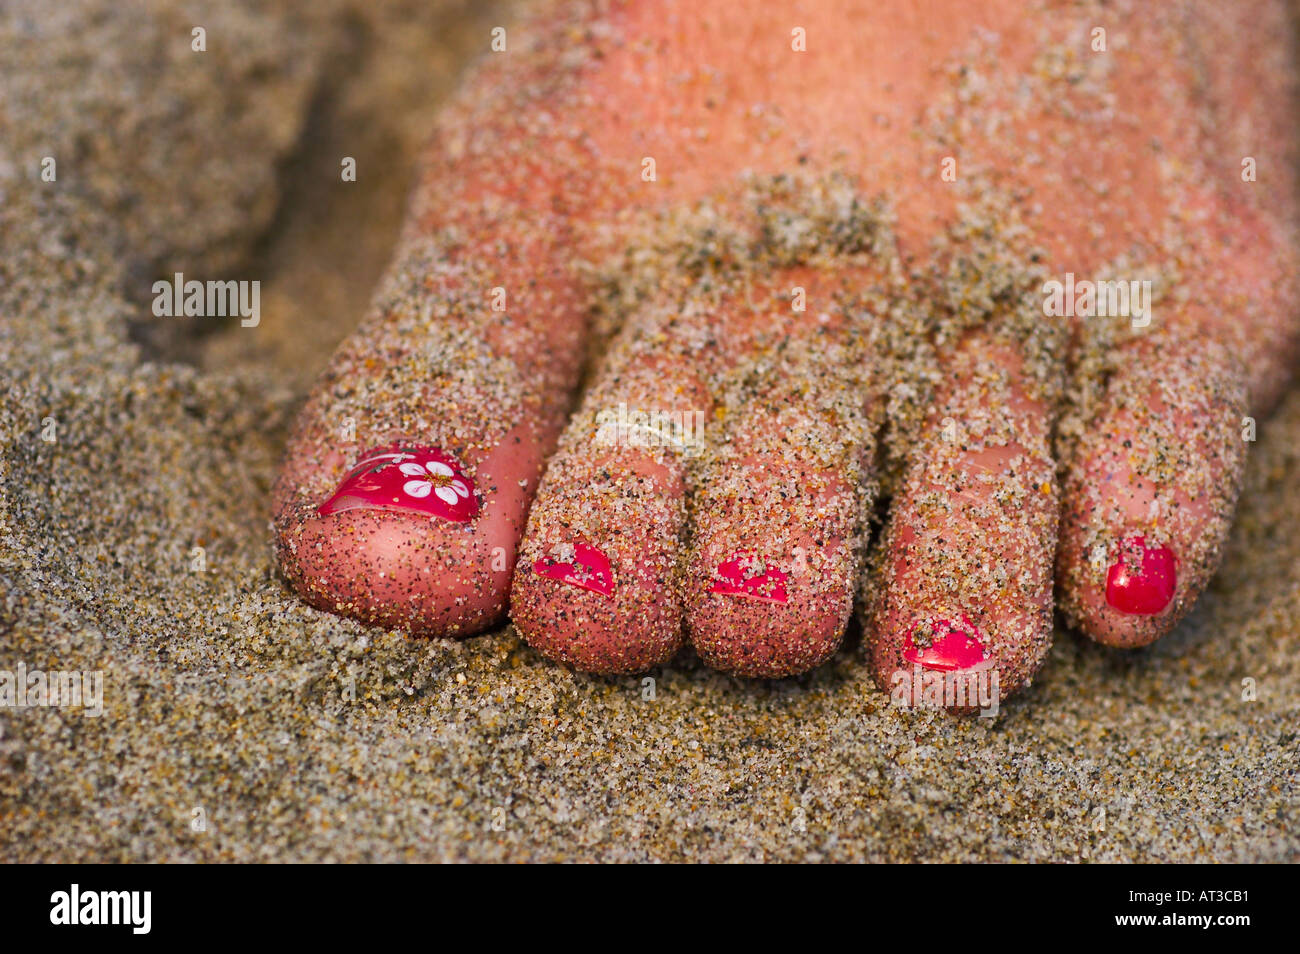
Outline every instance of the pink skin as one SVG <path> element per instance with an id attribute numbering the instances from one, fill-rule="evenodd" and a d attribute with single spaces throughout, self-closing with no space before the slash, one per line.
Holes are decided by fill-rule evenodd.
<path id="1" fill-rule="evenodd" d="M 298 521 L 286 521 L 292 529 L 280 532 L 281 566 L 304 599 L 320 608 L 355 616 L 377 625 L 407 629 L 414 634 L 447 634 L 501 620 L 520 528 L 542 461 L 541 450 L 522 427 L 486 455 L 466 457 L 465 463 L 486 503 L 470 523 L 399 510 L 359 507 L 321 516 L 315 503 L 306 503 Z"/>
<path id="2" fill-rule="evenodd" d="M 1097 446 L 1066 479 L 1069 492 L 1063 516 L 1061 554 L 1069 615 L 1094 638 L 1111 646 L 1130 647 L 1145 645 L 1166 634 L 1191 607 L 1212 572 L 1229 525 L 1223 509 L 1230 515 L 1244 451 L 1240 423 L 1245 406 L 1220 400 L 1210 391 L 1198 395 L 1192 387 L 1180 391 L 1174 404 L 1154 386 L 1138 406 L 1107 408 L 1097 426 Z M 1180 455 L 1174 481 L 1191 473 L 1207 477 L 1202 491 L 1190 495 L 1181 487 L 1144 477 L 1134 467 L 1153 447 L 1148 435 L 1167 426 Z M 1165 372 L 1205 376 L 1208 353 L 1202 348 L 1179 369 L 1170 366 L 1177 354 L 1167 355 Z M 1106 552 L 1091 553 L 1089 530 L 1095 527 L 1107 530 Z M 1122 544 L 1140 537 L 1151 555 L 1144 558 Z M 1224 382 L 1241 381 L 1231 369 L 1219 373 Z M 1231 489 L 1225 503 L 1214 495 Z M 1157 605 L 1162 592 L 1169 598 Z"/>
<path id="3" fill-rule="evenodd" d="M 609 367 L 590 392 L 548 469 L 532 511 L 511 596 L 511 614 L 515 625 L 533 647 L 551 659 L 586 671 L 611 674 L 643 671 L 671 659 L 683 642 L 681 608 L 676 569 L 677 542 L 685 525 L 685 472 L 682 457 L 663 448 L 643 447 L 593 425 L 598 414 L 621 405 L 683 411 L 708 407 L 707 396 L 686 366 L 653 354 Z M 608 563 L 613 581 L 608 593 L 559 578 L 547 568 L 556 561 L 564 562 L 578 545 L 598 551 Z"/>
<path id="4" fill-rule="evenodd" d="M 1188 17 L 1207 117 L 1199 124 L 1179 124 L 1173 115 L 1153 116 L 1155 133 L 1185 156 L 1210 158 L 1210 170 L 1187 218 L 1196 224 L 1186 230 L 1191 274 L 1200 278 L 1189 302 L 1165 307 L 1168 332 L 1144 336 L 1124 349 L 1106 401 L 1089 427 L 1099 438 L 1088 442 L 1067 471 L 1058 572 L 1062 604 L 1067 616 L 1097 641 L 1120 647 L 1144 646 L 1163 636 L 1190 610 L 1211 577 L 1229 529 L 1247 443 L 1245 414 L 1262 418 L 1277 401 L 1292 375 L 1300 345 L 1296 306 L 1296 160 L 1292 137 L 1297 70 L 1277 38 L 1294 30 L 1283 4 L 1262 2 L 1217 7 L 1214 18 Z M 1137 536 L 1172 553 L 1174 591 L 1167 604 L 1155 613 L 1156 595 L 1129 603 L 1115 584 L 1122 542 Z M 1164 429 L 1178 459 L 1173 474 L 1145 476 L 1136 467 Z M 1254 182 L 1242 181 L 1240 159 L 1268 153 L 1270 173 Z M 1109 543 L 1095 566 L 1088 551 L 1099 530 Z M 1166 558 L 1149 572 L 1163 576 L 1171 572 Z M 1209 130 L 1203 141 L 1187 140 L 1193 129 Z"/>
<path id="5" fill-rule="evenodd" d="M 635 499 L 629 495 L 625 526 L 603 525 L 586 534 L 575 534 L 550 516 L 562 498 L 543 487 L 529 525 L 535 528 L 523 545 L 524 559 L 517 571 L 511 597 L 512 621 L 533 647 L 551 659 L 586 671 L 609 674 L 640 672 L 671 659 L 683 642 L 680 607 L 672 585 L 676 538 L 684 521 L 684 489 L 680 472 L 632 451 L 557 462 L 565 475 L 584 473 L 590 478 L 638 490 Z M 536 570 L 554 555 L 556 547 L 581 542 L 602 552 L 610 566 L 614 583 L 608 593 L 577 585 Z"/>
<path id="6" fill-rule="evenodd" d="M 771 372 L 759 379 L 733 419 L 710 432 L 713 441 L 726 445 L 726 453 L 705 459 L 695 476 L 692 534 L 686 563 L 686 624 L 693 644 L 705 662 L 722 671 L 749 678 L 777 678 L 805 672 L 824 662 L 839 647 L 850 615 L 861 566 L 853 543 L 867 521 L 857 481 L 870 478 L 871 450 L 848 436 L 828 461 L 803 441 L 808 424 L 801 413 L 839 395 L 827 347 L 848 340 L 855 322 L 843 312 L 828 308 L 838 289 L 863 286 L 873 278 L 870 272 L 842 265 L 822 273 L 812 268 L 796 268 L 771 276 L 773 292 L 799 285 L 819 307 L 816 321 L 775 312 L 751 317 L 731 338 L 737 344 L 734 360 L 749 361 L 762 352 L 756 331 L 766 320 L 785 333 L 788 356 L 803 343 L 823 362 L 819 373 L 800 372 L 797 356 L 792 370 Z M 852 392 L 851 399 L 864 405 L 874 399 L 866 390 Z M 737 554 L 750 554 L 744 567 L 736 565 Z"/>
<path id="7" fill-rule="evenodd" d="M 1294 286 L 1294 250 L 1261 223 L 1246 221 L 1221 230 L 1214 237 L 1222 259 L 1220 299 L 1253 301 L 1259 310 L 1254 321 L 1235 324 L 1236 311 L 1207 305 L 1184 312 L 1172 333 L 1154 342 L 1140 339 L 1129 346 L 1110 391 L 1121 396 L 1103 406 L 1092 428 L 1098 436 L 1067 474 L 1059 573 L 1067 615 L 1092 637 L 1108 645 L 1130 648 L 1149 644 L 1167 634 L 1192 607 L 1212 575 L 1228 533 L 1245 454 L 1245 418 L 1250 408 L 1262 416 L 1277 400 L 1297 351 L 1297 333 L 1286 290 Z M 1121 586 L 1135 568 L 1132 552 L 1124 559 L 1120 544 L 1137 537 L 1169 555 L 1152 560 L 1150 589 L 1173 592 L 1158 610 L 1154 596 L 1126 597 Z M 1163 429 L 1169 432 L 1165 444 L 1177 449 L 1178 459 L 1168 481 L 1144 475 L 1134 466 L 1153 450 Z M 1100 527 L 1110 541 L 1104 558 L 1093 565 L 1089 544 Z M 1237 218 L 1250 218 L 1239 208 Z"/>
<path id="8" fill-rule="evenodd" d="M 804 403 L 804 394 L 790 392 L 784 378 L 750 396 L 733 425 L 709 431 L 719 441 L 724 432 L 731 456 L 703 459 L 688 485 L 685 459 L 675 453 L 604 447 L 594 437 L 588 421 L 601 409 L 617 406 L 710 411 L 718 399 L 691 371 L 732 367 L 757 355 L 765 335 L 833 334 L 831 322 L 790 321 L 789 304 L 767 311 L 722 308 L 720 314 L 677 319 L 668 327 L 631 328 L 573 422 L 548 470 L 531 515 L 512 596 L 512 618 L 529 643 L 552 659 L 604 674 L 637 671 L 668 660 L 680 644 L 684 627 L 704 661 L 716 668 L 745 677 L 782 677 L 805 671 L 824 661 L 839 645 L 851 610 L 857 567 L 849 546 L 858 522 L 857 495 L 847 472 L 826 470 L 786 441 L 791 426 L 776 409 Z M 616 581 L 615 592 L 607 598 L 535 570 L 538 562 L 573 538 L 575 523 L 594 513 L 581 530 L 582 540 L 608 555 Z M 794 270 L 775 278 L 773 288 L 751 290 L 756 301 L 798 283 L 819 301 L 829 301 L 829 285 L 814 273 Z M 687 544 L 686 498 L 690 489 L 695 495 L 685 574 L 680 576 L 680 553 Z M 763 562 L 761 571 L 740 569 L 737 554 L 752 554 Z M 621 347 L 636 349 L 648 341 L 658 342 L 627 366 Z M 610 488 L 595 497 L 586 494 L 591 485 Z M 714 345 L 702 353 L 691 343 L 708 340 Z M 680 359 L 677 347 L 694 355 L 690 365 Z"/>
<path id="9" fill-rule="evenodd" d="M 1004 385 L 977 382 L 969 375 L 955 374 L 930 421 L 924 444 L 918 449 L 887 528 L 885 577 L 874 621 L 873 659 L 877 681 L 886 690 L 915 664 L 941 673 L 996 668 L 1003 699 L 1030 680 L 1046 656 L 1052 633 L 1052 591 L 1051 556 L 1054 550 L 1058 497 L 1047 438 L 1048 413 L 1042 402 L 1031 397 L 1018 357 L 1005 346 L 976 335 L 964 342 L 961 357 L 985 356 L 1006 376 Z M 1008 434 L 993 433 L 986 442 L 965 433 L 957 422 L 976 422 L 983 407 L 1000 409 L 993 427 L 1010 426 L 1019 440 L 1007 443 Z M 957 474 L 963 489 L 954 495 L 948 487 Z M 943 421 L 953 430 L 944 435 Z"/>
<path id="10" fill-rule="evenodd" d="M 690 556 L 688 622 L 692 642 L 704 661 L 715 668 L 745 677 L 782 677 L 806 671 L 826 660 L 839 645 L 852 608 L 856 568 L 849 549 L 856 517 L 852 487 L 837 474 L 809 467 L 792 471 L 788 459 L 754 455 L 735 462 L 728 473 L 705 473 L 704 479 L 724 483 L 731 479 L 747 485 L 750 499 L 711 500 L 708 514 L 697 517 L 697 529 Z M 768 582 L 757 590 L 768 599 L 746 593 L 755 586 L 718 585 L 727 579 L 718 572 L 742 552 L 762 559 L 762 574 L 748 573 Z M 780 493 L 797 483 L 807 498 L 795 502 Z"/>
<path id="11" fill-rule="evenodd" d="M 450 225 L 471 239 L 457 258 L 465 274 L 426 282 L 424 301 L 460 300 L 500 281 L 513 297 L 508 321 L 471 309 L 451 316 L 454 327 L 476 327 L 490 354 L 509 360 L 517 375 L 519 406 L 475 410 L 457 394 L 439 393 L 396 411 L 359 388 L 351 404 L 330 401 L 341 380 L 366 381 L 362 355 L 396 366 L 419 335 L 389 337 L 384 330 L 404 315 L 375 314 L 373 339 L 346 348 L 306 411 L 276 495 L 278 542 L 285 575 L 313 604 L 421 633 L 470 633 L 501 620 L 510 566 L 542 461 L 555 442 L 566 396 L 576 381 L 585 316 L 579 278 L 569 271 L 571 226 L 614 223 L 629 204 L 686 205 L 747 170 L 787 172 L 812 154 L 812 168 L 837 168 L 845 157 L 869 157 L 870 180 L 896 197 L 903 250 L 917 255 L 952 214 L 957 191 L 937 185 L 916 153 L 916 104 L 948 102 L 950 78 L 933 67 L 982 29 L 1008 36 L 1000 70 L 1013 77 L 1033 75 L 1037 28 L 1011 0 L 973 7 L 938 2 L 922 24 L 912 12 L 831 6 L 806 16 L 818 52 L 797 60 L 768 36 L 770 17 L 758 3 L 740 0 L 703 12 L 632 5 L 614 18 L 637 42 L 605 46 L 581 84 L 548 83 L 555 63 L 519 57 L 493 78 L 501 103 L 453 116 L 418 199 L 412 239 Z M 1184 308 L 1168 337 L 1130 344 L 1089 430 L 1100 434 L 1066 470 L 1058 573 L 1067 613 L 1089 634 L 1117 645 L 1139 645 L 1167 632 L 1205 586 L 1228 524 L 1242 450 L 1229 434 L 1246 407 L 1266 408 L 1287 378 L 1296 335 L 1291 309 L 1292 243 L 1259 209 L 1292 209 L 1293 189 L 1281 170 L 1250 206 L 1187 228 L 1213 267 L 1201 308 Z M 516 623 L 551 658 L 598 671 L 631 672 L 667 659 L 680 641 L 683 620 L 707 661 L 745 675 L 783 675 L 815 665 L 838 645 L 854 581 L 842 556 L 854 522 L 840 513 L 775 518 L 762 440 L 737 457 L 752 474 L 750 498 L 735 512 L 710 491 L 735 477 L 721 469 L 690 489 L 678 464 L 629 449 L 604 455 L 569 441 L 550 467 L 573 481 L 612 480 L 631 488 L 625 519 L 574 535 L 542 493 L 534 512 L 514 593 Z M 935 657 L 946 641 L 916 652 L 919 621 L 969 623 L 1004 676 L 1003 695 L 1033 677 L 1050 633 L 1053 531 L 1042 526 L 1057 498 L 1050 458 L 1039 445 L 1051 417 L 1015 384 L 1015 356 L 1000 356 L 1013 380 L 1009 393 L 979 396 L 955 386 L 938 396 L 957 420 L 1017 411 L 1025 440 L 968 453 L 956 466 L 971 482 L 949 503 L 962 532 L 962 565 L 1005 568 L 1015 588 L 990 586 L 984 605 L 951 605 L 940 585 L 953 558 L 935 545 L 943 526 L 919 505 L 948 478 L 920 448 L 914 458 L 916 483 L 897 500 L 874 636 L 876 671 Z M 1257 142 L 1202 143 L 1191 110 L 1171 109 L 1152 89 L 1198 87 L 1193 66 L 1171 57 L 1115 58 L 1118 123 L 1086 129 L 1091 148 L 1077 149 L 1077 114 L 1019 116 L 987 142 L 977 122 L 961 142 L 962 159 L 1011 170 L 1025 120 L 1061 175 L 1025 183 L 1036 193 L 1021 211 L 1049 252 L 1054 271 L 1088 273 L 1171 223 L 1167 211 L 1185 207 L 1185 195 L 1165 188 L 1150 141 L 1174 159 L 1250 154 Z M 482 494 L 483 510 L 466 524 L 386 509 L 316 514 L 359 453 L 392 439 L 448 450 Z M 1120 613 L 1106 596 L 1111 567 L 1086 561 L 1083 543 L 1104 535 L 1119 541 L 1139 534 L 1174 553 L 1175 592 L 1165 612 Z M 1214 87 L 1229 89 L 1226 116 L 1260 116 L 1259 100 L 1286 102 L 1271 57 L 1205 43 Z M 1129 456 L 1151 433 L 1152 414 L 1167 422 L 1189 472 L 1229 493 L 1192 492 L 1138 474 Z M 785 602 L 714 591 L 719 567 L 740 552 L 762 552 L 784 574 Z M 553 547 L 594 546 L 609 559 L 613 590 L 576 586 L 534 568 Z M 809 514 L 846 495 L 845 474 L 801 462 L 795 479 L 824 485 Z M 1010 486 L 1012 473 L 1044 472 L 1047 491 L 1003 512 L 989 506 Z M 1115 186 L 1081 229 L 1070 196 L 1091 182 Z M 584 134 L 540 143 L 532 117 L 569 116 Z M 652 147 L 661 164 L 658 185 L 628 189 L 628 173 Z M 359 440 L 346 454 L 332 435 L 340 407 L 358 413 Z M 1166 36 L 1141 17 L 1127 25 L 1139 47 L 1166 49 Z M 697 536 L 676 578 L 690 490 Z M 753 79 L 778 69 L 784 81 L 762 84 L 763 109 L 752 109 Z M 1231 17 L 1278 19 L 1280 7 L 1262 2 Z M 797 545 L 819 577 L 806 587 L 792 556 Z M 1151 501 L 1180 519 L 1151 527 Z M 1248 320 L 1236 321 L 1243 301 L 1262 302 Z M 1207 378 L 1205 389 L 1181 387 L 1189 375 Z M 1024 526 L 993 532 L 994 517 Z M 1230 39 L 1267 35 L 1242 26 Z M 1271 129 L 1263 140 L 1283 143 L 1285 130 Z M 1241 221 L 1241 234 L 1229 237 L 1224 221 Z M 848 70 L 862 71 L 859 83 L 841 83 Z M 1242 253 L 1267 236 L 1262 255 Z M 788 545 L 769 555 L 774 534 Z M 704 59 L 716 73 L 695 76 Z"/>
<path id="12" fill-rule="evenodd" d="M 742 311 L 730 319 L 745 323 L 727 338 L 736 344 L 732 360 L 742 364 L 763 353 L 761 329 L 781 329 L 793 369 L 762 374 L 733 415 L 709 432 L 711 441 L 725 452 L 705 457 L 694 475 L 691 537 L 686 558 L 686 624 L 693 645 L 706 663 L 724 672 L 751 678 L 777 678 L 805 672 L 826 660 L 840 645 L 852 608 L 860 565 L 852 545 L 865 520 L 856 483 L 870 473 L 857 473 L 852 466 L 870 458 L 870 452 L 849 436 L 828 461 L 817 454 L 828 447 L 817 441 L 812 448 L 804 441 L 809 422 L 800 415 L 839 395 L 830 358 L 823 350 L 843 339 L 854 323 L 843 313 L 828 308 L 840 283 L 849 288 L 868 277 L 843 265 L 824 274 L 804 267 L 773 276 L 772 292 L 798 285 L 824 309 L 815 322 L 775 310 L 745 317 Z M 821 378 L 802 371 L 795 353 L 802 344 L 823 361 Z M 852 399 L 863 404 L 871 399 L 866 392 L 853 392 Z M 751 555 L 746 567 L 736 565 L 739 554 Z M 760 286 L 749 292 L 759 302 L 765 289 Z"/>
<path id="13" fill-rule="evenodd" d="M 685 581 L 676 576 L 676 561 L 685 525 L 686 487 L 680 461 L 670 457 L 668 467 L 631 448 L 594 456 L 589 466 L 561 454 L 552 465 L 534 508 L 524 546 L 525 556 L 549 553 L 564 533 L 553 475 L 610 473 L 625 490 L 622 509 L 599 520 L 602 539 L 596 541 L 614 565 L 618 587 L 610 599 L 524 569 L 517 573 L 512 599 L 512 617 L 531 644 L 549 657 L 597 673 L 636 672 L 669 659 L 680 645 L 684 612 L 694 645 L 709 665 L 744 676 L 786 676 L 816 666 L 838 647 L 851 606 L 854 580 L 846 544 L 852 521 L 841 502 L 852 495 L 842 481 L 816 494 L 824 521 L 815 536 L 795 517 L 783 525 L 753 518 L 742 508 L 715 502 L 697 531 Z M 736 586 L 719 588 L 717 568 L 733 562 L 738 552 L 759 554 L 776 565 L 762 574 L 769 582 L 759 599 Z M 779 477 L 772 477 L 762 461 L 749 458 L 734 475 L 759 497 L 807 474 L 790 473 L 788 461 L 776 461 Z M 788 552 L 771 553 L 772 540 L 794 541 Z M 723 474 L 705 474 L 704 480 L 723 483 Z M 653 486 L 653 500 L 643 497 L 644 482 Z"/>
<path id="14" fill-rule="evenodd" d="M 553 449 L 583 361 L 587 330 L 581 279 L 573 272 L 572 222 L 563 205 L 578 180 L 567 171 L 583 162 L 578 144 L 556 144 L 545 167 L 521 157 L 502 163 L 529 136 L 530 104 L 539 97 L 562 109 L 573 86 L 571 73 L 525 56 L 502 63 L 497 84 L 487 96 L 481 83 L 445 110 L 394 262 L 359 330 L 342 344 L 300 414 L 273 493 L 278 563 L 288 583 L 313 606 L 420 635 L 469 635 L 503 622 L 516 549 L 545 458 Z M 443 450 L 457 461 L 482 507 L 467 521 L 421 512 L 371 506 L 321 513 L 361 454 L 392 443 Z M 586 201 L 596 201 L 596 182 L 582 182 Z"/>

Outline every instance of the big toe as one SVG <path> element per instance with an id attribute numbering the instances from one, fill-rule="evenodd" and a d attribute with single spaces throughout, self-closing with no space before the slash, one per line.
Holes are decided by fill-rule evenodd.
<path id="1" fill-rule="evenodd" d="M 332 491 L 321 493 L 322 482 L 310 479 L 282 493 L 276 518 L 276 540 L 279 565 L 288 582 L 312 605 L 373 624 L 403 629 L 417 635 L 470 635 L 503 620 L 517 545 L 542 460 L 542 447 L 530 428 L 517 427 L 485 453 L 458 456 L 441 448 L 399 441 L 363 454 Z"/>

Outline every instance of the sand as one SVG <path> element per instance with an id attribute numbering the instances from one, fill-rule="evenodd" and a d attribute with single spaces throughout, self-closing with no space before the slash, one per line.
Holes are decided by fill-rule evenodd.
<path id="1" fill-rule="evenodd" d="M 217 5 L 204 18 L 209 52 L 189 51 L 193 14 L 164 1 L 120 10 L 109 0 L 84 0 L 55 17 L 46 3 L 17 3 L 0 15 L 0 525 L 0 669 L 102 671 L 104 714 L 69 708 L 0 708 L 0 858 L 25 861 L 488 860 L 1296 860 L 1297 700 L 1300 696 L 1300 394 L 1292 393 L 1258 432 L 1224 566 L 1200 604 L 1172 636 L 1144 651 L 1111 651 L 1063 630 L 1033 685 L 989 719 L 895 710 L 870 678 L 865 649 L 853 634 L 830 663 L 794 681 L 746 682 L 714 674 L 688 654 L 645 677 L 591 678 L 545 662 L 508 627 L 473 639 L 414 641 L 303 606 L 273 573 L 268 494 L 288 424 L 314 375 L 360 315 L 395 239 L 417 145 L 458 70 L 509 12 L 467 3 L 362 2 Z M 153 318 L 149 284 L 177 270 L 193 277 L 263 280 L 261 324 Z M 339 156 L 358 156 L 358 183 L 339 181 Z M 57 182 L 39 180 L 40 157 L 57 156 Z"/>

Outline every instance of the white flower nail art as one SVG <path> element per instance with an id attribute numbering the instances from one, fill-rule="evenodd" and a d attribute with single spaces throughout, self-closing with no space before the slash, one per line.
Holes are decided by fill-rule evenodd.
<path id="1" fill-rule="evenodd" d="M 438 448 L 395 447 L 391 445 L 365 453 L 336 490 L 334 495 L 317 509 L 320 514 L 327 515 L 355 508 L 393 509 L 434 516 L 447 520 L 463 523 L 473 519 L 480 510 L 472 479 L 464 474 L 455 458 Z"/>
<path id="2" fill-rule="evenodd" d="M 417 498 L 424 498 L 433 493 L 449 505 L 453 505 L 470 496 L 470 490 L 464 481 L 455 475 L 455 471 L 446 464 L 435 460 L 430 460 L 423 465 L 411 462 L 399 464 L 399 469 L 402 474 L 413 479 L 406 481 L 403 485 L 403 492 Z"/>

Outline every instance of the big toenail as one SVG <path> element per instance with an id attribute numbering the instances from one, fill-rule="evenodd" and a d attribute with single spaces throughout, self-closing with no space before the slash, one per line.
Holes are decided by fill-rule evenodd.
<path id="1" fill-rule="evenodd" d="M 904 660 L 927 669 L 948 672 L 968 670 L 987 662 L 988 654 L 978 629 L 964 617 L 957 621 L 936 618 L 919 621 L 908 635 L 903 652 Z"/>
<path id="2" fill-rule="evenodd" d="M 328 515 L 356 508 L 383 509 L 431 515 L 455 522 L 467 522 L 478 514 L 480 505 L 473 483 L 464 473 L 458 460 L 437 448 L 392 445 L 367 452 L 344 478 L 332 496 L 317 509 L 319 514 Z"/>
<path id="3" fill-rule="evenodd" d="M 1109 604 L 1123 613 L 1134 615 L 1153 615 L 1161 613 L 1171 602 L 1177 586 L 1176 557 L 1169 546 L 1148 547 L 1143 536 L 1127 538 L 1121 545 L 1119 557 L 1109 569 L 1107 578 L 1106 597 Z"/>
<path id="4" fill-rule="evenodd" d="M 718 565 L 710 593 L 750 598 L 784 604 L 789 600 L 785 585 L 789 575 L 752 552 L 741 552 Z"/>
<path id="5" fill-rule="evenodd" d="M 600 549 L 584 544 L 558 544 L 545 556 L 535 561 L 533 565 L 534 572 L 545 577 L 599 593 L 610 597 L 614 591 L 614 583 L 609 559 Z"/>

